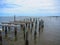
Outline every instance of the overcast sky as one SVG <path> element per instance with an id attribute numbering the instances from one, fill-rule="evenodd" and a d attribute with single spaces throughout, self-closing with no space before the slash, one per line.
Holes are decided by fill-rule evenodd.
<path id="1" fill-rule="evenodd" d="M 0 16 L 11 16 L 15 15 L 20 16 L 60 16 L 60 3 L 59 5 L 60 1 L 60 0 L 0 0 Z"/>

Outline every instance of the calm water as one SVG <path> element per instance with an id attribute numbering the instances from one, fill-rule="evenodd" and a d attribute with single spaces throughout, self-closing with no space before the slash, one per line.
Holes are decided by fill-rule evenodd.
<path id="1" fill-rule="evenodd" d="M 38 33 L 38 29 L 37 29 L 37 39 L 34 41 L 34 35 L 33 34 L 34 34 L 34 31 L 35 29 L 33 28 L 33 33 L 32 33 L 32 36 L 29 30 L 29 34 L 28 35 L 29 35 L 28 40 L 29 40 L 29 45 L 60 45 L 60 17 L 40 17 L 40 19 L 43 19 L 44 20 L 44 29 L 43 29 L 43 32 L 41 31 L 41 33 L 40 34 Z M 18 45 L 26 45 L 24 44 L 23 32 L 20 30 L 20 31 L 18 31 L 18 35 L 17 36 L 18 37 L 18 40 L 15 42 L 14 41 L 10 41 L 14 39 L 14 34 L 13 31 L 12 32 L 10 32 L 10 34 L 8 33 L 9 36 L 13 37 L 11 40 L 4 39 L 4 36 L 3 36 L 3 45 L 17 45 L 18 44 Z M 9 20 L 11 21 L 11 19 L 13 19 L 12 17 L 11 18 L 6 17 L 6 18 L 4 17 L 4 18 L 1 17 L 0 22 L 2 22 L 2 21 L 8 21 Z M 35 44 L 35 41 L 36 41 L 36 44 Z M 18 20 L 18 18 L 17 19 Z M 2 28 L 0 27 L 0 28 Z M 13 21 L 13 20 L 12 20 Z M 38 27 L 37 27 L 38 28 Z M 19 29 L 18 29 L 19 30 Z M 4 32 L 3 32 L 4 33 Z"/>
<path id="2" fill-rule="evenodd" d="M 41 43 L 42 43 L 42 45 L 60 45 L 60 17 L 56 18 L 54 17 L 47 18 L 45 19 L 45 27 L 44 27 L 44 30 L 43 33 L 41 34 L 41 38 L 40 37 L 41 41 L 42 41 Z M 42 37 L 43 37 L 43 38 Z M 43 40 L 43 41 L 42 40 Z M 43 43 L 42 42 L 43 42 Z"/>

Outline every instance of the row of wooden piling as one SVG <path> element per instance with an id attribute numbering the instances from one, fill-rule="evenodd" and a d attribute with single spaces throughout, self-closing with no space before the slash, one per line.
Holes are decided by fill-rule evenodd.
<path id="1" fill-rule="evenodd" d="M 23 28 L 24 32 L 23 34 L 24 34 L 25 45 L 29 45 L 28 35 L 28 31 L 27 31 L 25 36 L 25 28 Z M 39 22 L 39 35 L 40 33 L 40 29 L 43 28 L 44 28 L 44 22 L 45 21 L 41 20 Z M 36 39 L 37 31 L 36 33 L 37 27 L 37 21 L 36 19 L 35 26 L 34 36 L 34 40 L 36 40 Z M 34 26 L 32 22 L 31 24 L 31 28 L 32 26 L 31 31 L 32 34 L 32 30 L 33 26 Z M 41 23 L 41 24 L 40 25 L 40 23 Z M 27 24 L 26 25 L 27 27 Z"/>
<path id="2" fill-rule="evenodd" d="M 25 45 L 29 45 L 28 36 L 28 30 L 26 32 L 25 27 L 26 26 L 28 28 L 30 28 L 30 26 L 29 27 L 27 23 L 24 24 L 26 25 L 21 25 L 21 27 L 23 27 L 24 40 L 25 40 Z M 40 29 L 43 28 L 44 28 L 44 22 L 45 21 L 41 20 L 39 22 L 39 32 L 40 34 Z M 10 27 L 8 26 L 2 26 L 2 28 L 3 32 L 5 29 L 5 37 L 7 37 L 7 27 L 9 31 L 10 29 Z M 36 38 L 37 31 L 36 33 L 37 26 L 37 22 L 38 22 L 36 19 L 35 23 L 35 27 L 34 36 L 34 41 Z M 17 34 L 17 28 L 18 27 L 14 26 L 14 31 L 15 29 L 14 33 L 15 37 L 16 40 Z M 31 26 L 32 27 L 31 30 L 31 34 L 32 32 L 33 29 L 32 28 L 33 28 L 34 24 L 33 25 L 34 21 L 33 23 L 32 21 Z M 2 41 L 1 39 L 0 41 Z M 34 18 L 34 20 L 35 20 L 35 19 Z M 30 21 L 31 21 L 31 20 L 30 19 Z M 30 22 L 29 24 L 30 25 Z M 2 37 L 1 36 L 1 38 L 2 38 Z"/>

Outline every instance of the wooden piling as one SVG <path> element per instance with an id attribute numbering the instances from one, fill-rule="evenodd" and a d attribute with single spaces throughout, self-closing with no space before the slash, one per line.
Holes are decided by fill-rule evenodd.
<path id="1" fill-rule="evenodd" d="M 8 26 L 8 30 L 10 31 L 10 26 Z"/>
<path id="2" fill-rule="evenodd" d="M 41 18 L 41 25 L 42 31 L 43 33 L 44 23 L 44 22 Z"/>
<path id="3" fill-rule="evenodd" d="M 37 33 L 35 29 L 34 36 L 34 42 L 36 45 L 36 37 Z"/>
<path id="4" fill-rule="evenodd" d="M 2 30 L 4 31 L 4 26 L 2 26 Z"/>
<path id="5" fill-rule="evenodd" d="M 33 26 L 33 21 L 31 24 L 31 32 L 32 34 Z"/>
<path id="6" fill-rule="evenodd" d="M 30 22 L 28 25 L 28 29 L 30 30 Z"/>
<path id="7" fill-rule="evenodd" d="M 2 45 L 2 38 L 1 29 L 0 32 L 0 45 Z"/>
<path id="8" fill-rule="evenodd" d="M 24 39 L 25 41 L 25 25 L 23 28 Z"/>
<path id="9" fill-rule="evenodd" d="M 5 26 L 5 37 L 7 37 L 7 26 Z"/>
<path id="10" fill-rule="evenodd" d="M 23 26 L 21 23 L 21 30 Z"/>
<path id="11" fill-rule="evenodd" d="M 41 21 L 39 21 L 39 33 L 40 35 L 41 25 Z"/>
<path id="12" fill-rule="evenodd" d="M 35 25 L 35 29 L 37 29 L 37 21 L 36 19 Z"/>

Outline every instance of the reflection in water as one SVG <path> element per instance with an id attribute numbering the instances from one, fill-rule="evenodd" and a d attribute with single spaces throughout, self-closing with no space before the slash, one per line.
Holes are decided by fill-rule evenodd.
<path id="1" fill-rule="evenodd" d="M 28 32 L 27 30 L 26 35 L 25 45 L 29 45 L 28 36 Z"/>
<path id="2" fill-rule="evenodd" d="M 37 36 L 36 31 L 35 29 L 34 36 L 34 44 L 36 45 L 36 34 Z"/>
<path id="3" fill-rule="evenodd" d="M 17 36 L 15 36 L 15 41 L 17 41 Z"/>

